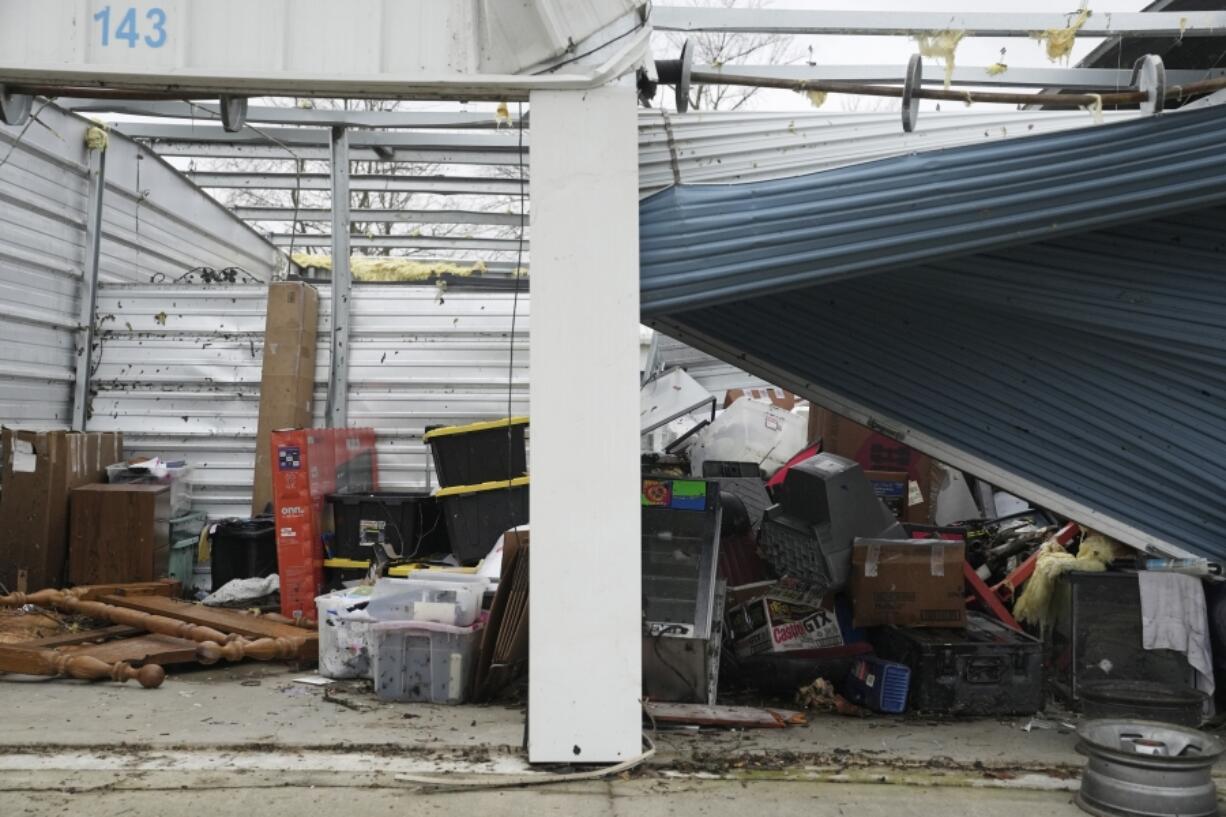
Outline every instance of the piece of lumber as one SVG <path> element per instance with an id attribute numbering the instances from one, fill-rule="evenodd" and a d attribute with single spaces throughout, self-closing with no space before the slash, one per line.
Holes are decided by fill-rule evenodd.
<path id="1" fill-rule="evenodd" d="M 106 603 L 155 615 L 165 616 L 185 622 L 251 638 L 317 638 L 316 633 L 294 625 L 274 621 L 265 616 L 257 616 L 231 609 L 209 607 L 168 598 L 146 596 L 126 597 L 107 597 L 102 600 Z"/>
<path id="2" fill-rule="evenodd" d="M 133 637 L 114 640 L 100 644 L 84 644 L 62 647 L 57 651 L 72 655 L 84 655 L 109 663 L 123 662 L 138 667 L 145 664 L 167 665 L 199 662 L 200 651 L 203 646 L 194 641 L 156 634 L 145 634 Z"/>
<path id="3" fill-rule="evenodd" d="M 120 682 L 135 679 L 145 688 L 159 687 L 165 676 L 163 667 L 149 662 L 138 670 L 123 661 L 110 663 L 88 655 L 76 655 L 43 649 L 32 649 L 0 644 L 0 672 L 6 672 L 35 675 L 69 677 L 88 680 L 103 680 L 108 679 Z"/>
<path id="4" fill-rule="evenodd" d="M 182 583 L 172 579 L 162 579 L 153 581 L 116 584 L 85 585 L 72 588 L 71 592 L 83 600 L 99 600 L 106 596 L 178 597 L 182 595 Z"/>
<path id="5" fill-rule="evenodd" d="M 107 627 L 62 634 L 40 639 L 22 642 L 13 646 L 35 648 L 53 648 L 76 645 L 140 635 L 145 631 L 123 625 L 112 625 Z"/>
<path id="6" fill-rule="evenodd" d="M 648 702 L 644 705 L 649 718 L 658 723 L 665 723 L 734 728 L 784 728 L 789 725 L 804 725 L 807 721 L 804 713 L 788 710 L 742 706 L 729 706 L 680 703 Z"/>
<path id="7" fill-rule="evenodd" d="M 84 585 L 68 589 L 47 588 L 31 593 L 16 592 L 0 597 L 0 607 L 17 607 L 29 604 L 48 607 L 47 600 L 66 594 L 78 599 L 88 601 L 97 600 L 107 596 L 127 596 L 168 597 L 181 595 L 181 583 L 175 580 L 166 579 L 158 581 L 117 584 Z"/>

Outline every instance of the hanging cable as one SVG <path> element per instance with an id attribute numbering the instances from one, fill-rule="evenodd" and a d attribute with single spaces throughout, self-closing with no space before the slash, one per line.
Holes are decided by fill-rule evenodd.
<path id="1" fill-rule="evenodd" d="M 294 159 L 294 170 L 295 186 L 291 196 L 293 208 L 291 227 L 291 237 L 287 255 L 292 264 L 299 224 L 299 214 L 301 190 L 301 176 L 304 171 L 304 159 L 286 143 L 260 128 L 245 121 L 243 126 L 253 131 L 287 152 Z M 183 99 L 187 104 L 194 108 L 198 108 L 207 113 L 213 118 L 218 118 L 218 113 L 189 99 Z"/>
<path id="2" fill-rule="evenodd" d="M 517 102 L 517 163 L 519 187 L 519 227 L 517 239 L 516 264 L 512 273 L 514 278 L 512 309 L 508 348 L 507 395 L 506 423 L 508 484 L 506 492 L 509 518 L 515 518 L 513 492 L 510 482 L 521 475 L 514 473 L 514 428 L 511 421 L 513 415 L 514 369 L 518 301 L 523 273 L 522 267 L 526 230 L 527 204 L 526 177 L 524 159 L 524 123 L 522 102 Z"/>

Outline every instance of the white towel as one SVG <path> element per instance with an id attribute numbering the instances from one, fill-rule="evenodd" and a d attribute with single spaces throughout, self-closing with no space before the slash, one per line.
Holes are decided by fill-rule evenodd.
<path id="1" fill-rule="evenodd" d="M 1156 571 L 1143 571 L 1138 573 L 1143 627 L 1143 648 L 1148 649 L 1168 649 L 1185 653 L 1190 664 L 1197 672 L 1197 688 L 1211 696 L 1215 688 L 1205 596 L 1201 579 L 1184 574 Z"/>

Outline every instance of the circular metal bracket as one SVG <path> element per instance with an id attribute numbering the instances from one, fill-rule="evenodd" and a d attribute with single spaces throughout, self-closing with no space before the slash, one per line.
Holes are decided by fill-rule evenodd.
<path id="1" fill-rule="evenodd" d="M 32 106 L 33 96 L 28 94 L 10 94 L 3 85 L 0 85 L 0 121 L 12 126 L 24 125 L 29 117 Z"/>
<path id="2" fill-rule="evenodd" d="M 912 54 L 907 68 L 902 97 L 902 122 L 904 131 L 909 133 L 914 131 L 918 120 L 919 106 L 920 100 L 916 93 L 921 86 L 923 70 L 921 54 Z"/>
<path id="3" fill-rule="evenodd" d="M 680 74 L 675 89 L 675 100 L 678 113 L 686 113 L 689 108 L 689 96 L 691 84 L 691 75 L 693 59 L 693 49 L 691 41 L 687 39 L 683 44 L 680 57 Z"/>
<path id="4" fill-rule="evenodd" d="M 1166 76 L 1163 60 L 1159 56 L 1152 54 L 1146 54 L 1139 58 L 1134 65 L 1133 74 L 1133 83 L 1141 91 L 1147 94 L 1147 100 L 1140 105 L 1140 109 L 1143 113 L 1154 114 L 1161 113 L 1165 108 Z"/>
<path id="5" fill-rule="evenodd" d="M 686 113 L 689 108 L 689 94 L 691 86 L 691 77 L 693 58 L 693 48 L 690 40 L 686 39 L 682 46 L 679 58 L 675 60 L 657 60 L 655 64 L 658 84 L 674 85 L 676 109 L 680 113 Z"/>
<path id="6" fill-rule="evenodd" d="M 248 111 L 248 99 L 244 97 L 224 95 L 220 99 L 220 113 L 224 131 L 232 133 L 240 131 L 244 127 Z"/>

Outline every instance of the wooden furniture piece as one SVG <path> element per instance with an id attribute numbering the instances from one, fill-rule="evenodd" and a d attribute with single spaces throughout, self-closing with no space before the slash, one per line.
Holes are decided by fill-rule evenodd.
<path id="1" fill-rule="evenodd" d="M 171 514 L 169 487 L 165 485 L 96 483 L 79 487 L 71 491 L 68 572 L 70 583 L 78 584 L 149 581 L 166 575 L 169 557 L 169 521 Z"/>
<path id="2" fill-rule="evenodd" d="M 157 688 L 166 677 L 162 667 L 153 663 L 146 664 L 138 670 L 123 661 L 111 663 L 88 655 L 77 655 L 45 649 L 38 649 L 8 645 L 0 645 L 0 671 L 34 675 L 70 677 L 89 680 L 103 680 L 108 679 L 120 682 L 135 679 L 145 688 Z"/>
<path id="3" fill-rule="evenodd" d="M 0 606 L 18 606 L 29 604 L 49 607 L 135 628 L 143 631 L 198 642 L 197 659 L 200 663 L 211 664 L 219 660 L 236 661 L 248 658 L 259 660 L 295 659 L 308 660 L 316 658 L 318 653 L 317 635 L 296 627 L 231 610 L 210 608 L 158 596 L 105 596 L 103 601 L 84 601 L 69 591 L 46 589 L 33 594 L 15 593 L 0 598 Z"/>

